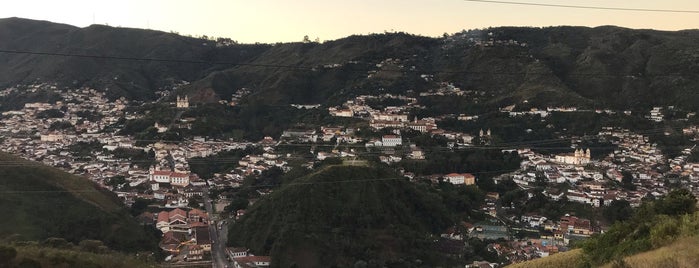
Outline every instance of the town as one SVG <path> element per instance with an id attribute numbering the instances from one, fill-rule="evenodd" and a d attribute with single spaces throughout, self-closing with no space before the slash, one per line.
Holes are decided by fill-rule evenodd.
<path id="1" fill-rule="evenodd" d="M 699 196 L 699 163 L 694 146 L 679 148 L 679 154 L 669 157 L 647 135 L 663 130 L 637 132 L 616 126 L 605 126 L 598 133 L 581 136 L 562 136 L 553 142 L 567 142 L 568 153 L 546 153 L 534 147 L 548 141 L 498 144 L 496 132 L 486 128 L 472 133 L 446 130 L 439 125 L 446 119 L 470 123 L 482 115 L 448 114 L 418 118 L 410 113 L 424 108 L 418 98 L 433 96 L 470 96 L 475 99 L 483 96 L 480 92 L 462 90 L 449 83 L 442 83 L 439 88 L 410 96 L 390 94 L 362 95 L 345 101 L 341 106 L 327 107 L 320 104 L 292 105 L 297 109 L 326 110 L 332 117 L 357 119 L 364 128 L 341 125 L 322 125 L 284 130 L 279 137 L 265 137 L 257 142 L 196 136 L 177 140 L 149 140 L 122 133 L 123 122 L 148 116 L 131 109 L 135 104 L 125 99 L 108 100 L 105 94 L 93 89 L 59 89 L 49 84 L 33 85 L 29 91 L 47 91 L 59 96 L 57 101 L 26 103 L 19 109 L 3 112 L 0 122 L 1 147 L 4 151 L 85 177 L 116 194 L 129 207 L 148 205 L 136 218 L 144 224 L 152 225 L 163 233 L 160 247 L 169 254 L 168 262 L 194 264 L 212 261 L 242 267 L 265 267 L 270 265 L 270 256 L 253 256 L 247 248 L 225 247 L 227 225 L 245 216 L 245 208 L 257 199 L 249 199 L 240 207 L 220 193 L 245 186 L 247 181 L 277 170 L 285 173 L 298 168 L 313 169 L 314 164 L 329 159 L 351 161 L 372 159 L 400 170 L 407 180 L 451 184 L 461 187 L 476 187 L 483 177 L 478 173 L 464 171 L 421 174 L 404 170 L 399 164 L 403 161 L 429 161 L 429 153 L 436 149 L 451 151 L 491 148 L 516 155 L 521 159 L 518 169 L 504 171 L 492 178 L 496 185 L 513 184 L 512 196 L 488 191 L 479 210 L 486 218 L 466 220 L 442 233 L 440 240 L 445 252 L 457 254 L 469 239 L 488 241 L 487 250 L 511 263 L 547 256 L 568 250 L 570 243 L 604 231 L 611 223 L 600 218 L 597 212 L 623 201 L 636 208 L 644 199 L 661 197 L 676 187 L 687 188 Z M 581 113 L 630 114 L 629 111 L 585 110 L 574 107 L 539 107 L 517 112 L 510 105 L 497 112 L 507 117 L 536 116 L 543 119 L 553 113 Z M 522 208 L 541 198 L 546 202 L 562 202 L 580 204 L 555 218 Z M 180 118 L 181 112 L 169 123 L 155 122 L 153 131 L 163 133 L 174 127 L 191 128 L 193 118 Z M 231 166 L 224 171 L 203 175 L 193 171 L 193 165 L 215 162 Z M 426 147 L 410 139 L 411 135 L 421 135 L 445 141 L 444 145 Z M 174 102 L 166 104 L 177 112 L 192 109 L 188 96 L 177 96 Z M 665 121 L 662 112 L 674 107 L 654 107 L 646 116 L 648 121 L 659 122 Z M 236 106 L 251 90 L 241 89 L 220 105 Z M 286 148 L 295 145 L 310 147 L 311 157 L 296 155 Z M 586 147 L 584 140 L 606 143 L 605 153 L 598 152 L 602 147 Z M 696 137 L 699 132 L 695 125 L 681 130 L 685 136 Z M 255 195 L 261 198 L 273 191 L 273 187 L 258 187 Z M 235 159 L 221 156 L 233 151 L 246 153 Z M 17 89 L 11 88 L 0 92 L 4 96 Z M 300 160 L 304 163 L 299 167 L 289 164 Z"/>

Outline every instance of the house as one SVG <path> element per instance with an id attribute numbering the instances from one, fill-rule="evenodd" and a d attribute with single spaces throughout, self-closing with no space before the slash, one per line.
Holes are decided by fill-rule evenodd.
<path id="1" fill-rule="evenodd" d="M 573 233 L 579 235 L 583 235 L 588 236 L 592 234 L 593 230 L 592 231 L 590 220 L 584 219 L 579 219 L 574 223 L 573 228 Z"/>
<path id="2" fill-rule="evenodd" d="M 179 208 L 177 208 L 171 211 L 162 211 L 157 215 L 156 228 L 160 230 L 164 233 L 170 231 L 187 233 L 196 222 L 198 226 L 206 226 L 208 223 L 208 215 L 206 212 L 196 209 L 189 212 L 183 210 Z"/>
<path id="3" fill-rule="evenodd" d="M 148 180 L 152 182 L 172 184 L 171 185 L 184 187 L 188 185 L 190 180 L 190 175 L 186 173 L 182 173 L 162 170 L 157 170 L 154 168 L 150 168 L 148 176 Z"/>
<path id="4" fill-rule="evenodd" d="M 157 170 L 152 169 L 149 173 L 148 177 L 149 181 L 153 181 L 159 183 L 170 183 L 170 177 L 171 171 L 167 171 Z"/>
<path id="5" fill-rule="evenodd" d="M 393 135 L 384 135 L 382 138 L 382 146 L 387 147 L 393 147 L 397 146 L 402 145 L 402 138 L 401 136 Z"/>
<path id="6" fill-rule="evenodd" d="M 166 251 L 170 252 L 174 252 L 178 250 L 178 248 L 181 244 L 182 243 L 186 241 L 186 236 L 184 233 L 169 231 L 164 233 L 160 243 L 159 244 L 160 248 Z"/>
<path id="7" fill-rule="evenodd" d="M 475 176 L 469 173 L 449 173 L 451 174 L 444 175 L 444 180 L 450 183 L 459 185 L 462 184 L 467 185 L 471 185 L 475 184 Z"/>
<path id="8" fill-rule="evenodd" d="M 531 227 L 539 227 L 543 225 L 546 222 L 547 218 L 543 216 L 534 214 L 532 213 L 527 213 L 521 217 L 521 222 L 527 224 Z"/>
<path id="9" fill-rule="evenodd" d="M 49 142 L 54 142 L 61 141 L 65 138 L 63 134 L 57 133 L 50 133 L 48 134 L 43 134 L 40 136 L 40 140 L 42 141 Z"/>
<path id="10" fill-rule="evenodd" d="M 189 183 L 189 175 L 184 173 L 172 172 L 170 175 L 170 183 L 175 186 L 179 186 L 184 187 L 188 185 Z"/>
<path id="11" fill-rule="evenodd" d="M 208 226 L 203 226 L 201 227 L 195 227 L 193 231 L 196 244 L 202 247 L 204 251 L 211 251 L 211 246 L 215 242 L 211 240 L 210 234 L 208 228 Z"/>
<path id="12" fill-rule="evenodd" d="M 207 223 L 208 221 L 208 214 L 205 212 L 201 210 L 197 209 L 191 209 L 188 214 L 188 218 L 189 222 L 200 222 Z"/>
<path id="13" fill-rule="evenodd" d="M 247 257 L 242 257 L 235 259 L 234 260 L 234 267 L 239 268 L 250 268 L 265 267 L 269 267 L 271 262 L 271 257 L 267 256 L 245 256 Z"/>
<path id="14" fill-rule="evenodd" d="M 229 247 L 225 249 L 230 259 L 234 259 L 248 256 L 249 252 L 249 249 L 241 247 Z"/>
<path id="15" fill-rule="evenodd" d="M 186 256 L 186 260 L 189 261 L 191 261 L 202 260 L 203 258 L 204 251 L 202 247 L 198 245 L 192 245 L 188 247 L 188 255 Z"/>

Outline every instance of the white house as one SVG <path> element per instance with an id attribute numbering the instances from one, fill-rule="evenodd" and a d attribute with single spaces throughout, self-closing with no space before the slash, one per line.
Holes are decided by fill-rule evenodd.
<path id="1" fill-rule="evenodd" d="M 402 145 L 402 138 L 401 136 L 393 135 L 384 135 L 382 138 L 382 146 L 387 147 L 392 147 Z"/>
<path id="2" fill-rule="evenodd" d="M 475 184 L 475 176 L 469 173 L 449 173 L 451 174 L 444 175 L 445 182 L 446 181 L 450 183 L 459 185 L 460 184 L 471 185 Z"/>

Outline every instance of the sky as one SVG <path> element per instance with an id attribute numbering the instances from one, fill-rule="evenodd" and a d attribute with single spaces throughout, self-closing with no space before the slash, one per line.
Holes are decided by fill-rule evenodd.
<path id="1" fill-rule="evenodd" d="M 672 13 L 582 9 L 485 3 L 460 0 L 60 0 L 18 0 L 4 2 L 0 12 L 0 18 L 15 17 L 44 20 L 84 27 L 94 24 L 178 32 L 183 35 L 225 37 L 244 43 L 264 43 L 301 41 L 306 34 L 312 39 L 331 40 L 355 34 L 382 33 L 386 31 L 400 31 L 427 36 L 440 36 L 444 33 L 452 33 L 467 29 L 503 26 L 532 26 L 536 27 L 565 25 L 586 26 L 615 25 L 624 27 L 666 30 L 699 29 L 699 13 Z M 510 0 L 515 2 L 650 9 L 694 10 L 699 12 L 699 0 Z"/>

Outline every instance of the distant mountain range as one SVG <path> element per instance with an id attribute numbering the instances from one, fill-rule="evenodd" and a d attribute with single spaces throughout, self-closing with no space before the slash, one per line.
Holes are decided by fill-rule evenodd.
<path id="1" fill-rule="evenodd" d="M 156 99 L 156 91 L 170 88 L 179 81 L 191 82 L 180 90 L 180 94 L 188 94 L 194 102 L 213 102 L 221 99 L 228 100 L 238 89 L 247 88 L 253 92 L 250 98 L 274 104 L 339 102 L 350 96 L 378 91 L 404 93 L 409 90 L 420 91 L 435 87 L 438 82 L 451 82 L 463 89 L 481 91 L 492 97 L 486 103 L 496 107 L 520 102 L 524 100 L 540 105 L 566 105 L 625 108 L 658 105 L 674 105 L 695 110 L 699 101 L 699 31 L 693 30 L 671 32 L 648 30 L 635 30 L 609 26 L 593 28 L 577 27 L 522 28 L 504 27 L 462 32 L 440 38 L 431 38 L 399 33 L 354 36 L 322 43 L 232 44 L 156 31 L 94 25 L 84 28 L 42 21 L 9 18 L 0 20 L 0 67 L 0 87 L 41 82 L 55 82 L 65 86 L 88 86 L 107 91 L 111 97 L 125 96 L 134 99 Z M 18 53 L 6 53 L 16 51 L 120 57 L 131 59 L 115 59 Z M 174 59 L 204 63 L 134 60 L 143 58 L 158 59 Z"/>

